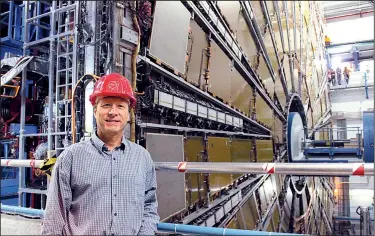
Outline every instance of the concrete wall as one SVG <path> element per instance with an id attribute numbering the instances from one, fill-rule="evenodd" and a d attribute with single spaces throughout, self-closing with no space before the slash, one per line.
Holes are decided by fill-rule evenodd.
<path id="1" fill-rule="evenodd" d="M 352 19 L 336 22 L 334 22 L 327 24 L 325 32 L 331 39 L 332 44 L 358 41 L 367 40 L 372 40 L 374 37 L 374 16 L 370 16 L 368 17 L 360 18 L 352 20 Z"/>
<path id="2" fill-rule="evenodd" d="M 364 61 L 360 63 L 360 71 L 352 73 L 347 86 L 343 78 L 342 80 L 343 82 L 341 86 L 330 86 L 330 90 L 331 108 L 333 120 L 333 127 L 337 129 L 337 119 L 346 119 L 346 123 L 348 128 L 360 127 L 361 130 L 363 130 L 362 112 L 370 109 L 374 109 L 374 73 L 373 66 L 368 65 L 373 65 L 374 61 Z M 364 87 L 360 87 L 365 85 L 364 78 L 364 74 L 369 68 L 369 73 L 367 73 L 368 78 L 367 83 L 368 86 L 373 86 L 368 88 L 368 98 L 366 98 L 366 92 Z M 348 130 L 347 134 L 347 138 L 356 138 L 357 130 Z M 337 133 L 334 133 L 334 138 L 337 138 Z"/>

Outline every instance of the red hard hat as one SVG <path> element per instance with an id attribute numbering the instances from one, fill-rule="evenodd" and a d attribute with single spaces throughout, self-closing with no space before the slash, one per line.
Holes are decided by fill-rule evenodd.
<path id="1" fill-rule="evenodd" d="M 134 108 L 136 104 L 136 99 L 133 92 L 131 85 L 128 79 L 121 75 L 117 73 L 110 73 L 112 74 L 102 76 L 99 80 L 95 83 L 93 92 L 90 96 L 89 99 L 92 105 L 94 106 L 98 97 L 107 97 L 107 96 L 123 98 L 129 100 L 129 106 Z"/>

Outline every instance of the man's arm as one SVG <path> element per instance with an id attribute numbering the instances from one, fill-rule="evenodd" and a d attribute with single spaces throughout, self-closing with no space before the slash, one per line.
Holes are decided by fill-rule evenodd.
<path id="1" fill-rule="evenodd" d="M 138 234 L 141 235 L 154 235 L 157 230 L 157 223 L 159 223 L 160 218 L 157 212 L 158 203 L 157 200 L 156 191 L 157 187 L 156 174 L 155 168 L 152 160 L 149 154 L 147 153 L 148 159 L 147 157 L 148 166 L 146 176 L 146 188 L 144 206 L 144 217 L 142 223 L 141 228 Z"/>
<path id="2" fill-rule="evenodd" d="M 70 185 L 70 176 L 72 161 L 72 153 L 69 151 L 64 151 L 57 159 L 52 172 L 51 179 L 49 186 L 47 198 L 47 202 L 46 206 L 41 235 L 63 235 L 63 228 L 66 223 L 67 215 L 67 211 L 69 210 L 72 199 L 72 193 Z"/>

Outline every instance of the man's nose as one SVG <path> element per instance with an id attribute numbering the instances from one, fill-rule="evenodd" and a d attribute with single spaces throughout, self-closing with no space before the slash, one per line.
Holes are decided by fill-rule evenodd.
<path id="1" fill-rule="evenodd" d="M 110 110 L 109 109 L 109 114 L 112 115 L 117 115 L 118 114 L 118 110 L 116 106 L 112 106 Z"/>

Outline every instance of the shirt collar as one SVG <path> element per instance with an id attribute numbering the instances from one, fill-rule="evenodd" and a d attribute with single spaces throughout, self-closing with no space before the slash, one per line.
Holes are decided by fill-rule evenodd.
<path id="1" fill-rule="evenodd" d="M 102 152 L 104 151 L 108 151 L 107 147 L 105 147 L 105 143 L 98 137 L 96 131 L 92 134 L 91 140 L 93 144 L 98 150 Z M 126 138 L 127 137 L 123 136 L 122 141 L 120 146 L 115 148 L 116 149 L 118 149 L 125 150 L 126 144 Z"/>

